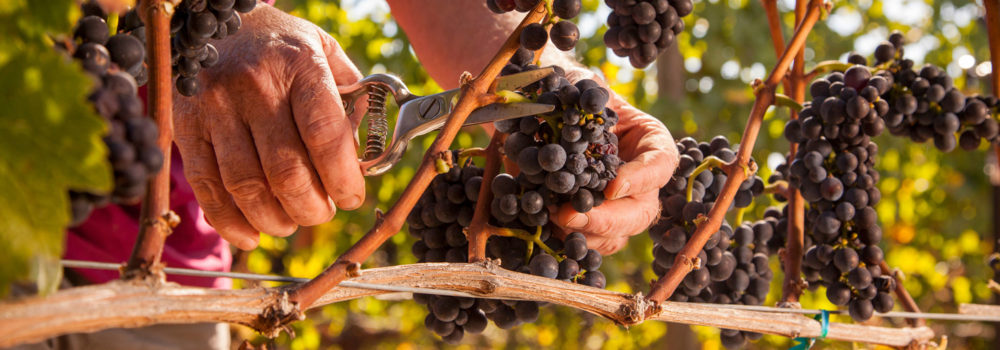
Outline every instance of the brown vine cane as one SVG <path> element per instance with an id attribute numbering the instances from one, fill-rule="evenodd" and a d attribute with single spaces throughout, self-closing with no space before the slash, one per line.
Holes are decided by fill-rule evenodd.
<path id="1" fill-rule="evenodd" d="M 170 20 L 174 10 L 173 2 L 166 0 L 148 0 L 142 2 L 139 13 L 147 25 L 147 35 L 146 50 L 149 54 L 148 62 L 150 75 L 147 100 L 148 109 L 159 129 L 157 145 L 164 157 L 162 169 L 149 182 L 147 191 L 142 204 L 139 234 L 123 274 L 124 279 L 139 279 L 155 275 L 157 280 L 163 280 L 162 272 L 156 271 L 159 265 L 166 237 L 170 234 L 172 227 L 169 223 L 172 217 L 176 217 L 170 210 L 169 200 L 170 180 L 171 145 L 173 136 L 172 109 L 172 79 L 170 39 Z"/>

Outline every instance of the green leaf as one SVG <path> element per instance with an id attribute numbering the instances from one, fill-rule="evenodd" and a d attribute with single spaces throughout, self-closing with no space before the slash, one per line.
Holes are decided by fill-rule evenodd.
<path id="1" fill-rule="evenodd" d="M 80 12 L 75 1 L 69 0 L 48 0 L 44 1 L 24 0 L 6 0 L 0 3 L 0 31 L 4 38 L 27 38 L 38 39 L 47 34 L 69 32 L 74 23 L 74 19 L 79 17 Z"/>
<path id="2" fill-rule="evenodd" d="M 95 82 L 74 63 L 41 40 L 0 44 L 6 59 L 0 62 L 0 123 L 0 208 L 3 218 L 0 222 L 0 256 L 4 256 L 4 264 L 0 264 L 0 293 L 4 292 L 11 282 L 31 276 L 39 280 L 40 286 L 51 285 L 60 277 L 52 272 L 52 264 L 57 265 L 63 249 L 64 231 L 70 220 L 68 189 L 107 193 L 112 188 L 112 176 L 101 137 L 105 132 L 105 124 L 85 99 Z"/>

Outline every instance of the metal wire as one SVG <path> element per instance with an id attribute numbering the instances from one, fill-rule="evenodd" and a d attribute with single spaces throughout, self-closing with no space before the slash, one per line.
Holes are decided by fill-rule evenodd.
<path id="1" fill-rule="evenodd" d="M 956 321 L 1000 322 L 1000 315 L 972 315 L 960 314 L 938 313 L 923 313 L 900 311 L 891 311 L 886 313 L 881 313 L 875 312 L 875 315 L 882 317 L 897 318 L 915 318 Z M 732 304 L 688 303 L 684 304 L 693 304 L 723 308 L 751 311 L 769 312 L 776 313 L 787 313 L 813 315 L 820 314 L 822 310 L 812 309 L 803 309 L 781 308 L 774 307 Z M 831 314 L 847 314 L 847 312 L 840 310 L 825 310 Z"/>
<path id="2" fill-rule="evenodd" d="M 294 283 L 303 283 L 309 280 L 305 278 L 246 273 L 196 270 L 192 269 L 164 267 L 163 271 L 168 274 L 217 278 L 230 278 L 248 280 Z M 344 287 L 394 292 L 403 292 L 449 296 L 481 298 L 490 298 L 463 292 L 426 288 L 399 286 L 348 281 L 342 281 L 339 286 Z M 915 318 L 935 320 L 952 321 L 1000 322 L 1000 315 L 977 315 L 893 311 L 886 313 L 874 313 L 878 316 L 890 318 Z M 684 303 L 688 304 L 740 310 L 776 313 L 786 313 L 810 315 L 820 314 L 822 310 L 812 309 L 799 309 L 730 304 Z M 109 270 L 119 270 L 122 265 L 113 263 L 72 260 L 61 260 L 64 267 Z M 832 314 L 846 314 L 840 310 L 826 310 Z"/>
<path id="3" fill-rule="evenodd" d="M 181 268 L 164 267 L 163 271 L 167 274 L 214 278 L 228 278 L 248 280 L 294 283 L 303 283 L 310 280 L 306 278 L 298 278 L 294 277 L 232 272 L 210 271 Z M 348 281 L 342 281 L 339 286 L 344 287 L 394 292 L 403 292 L 449 296 L 482 298 L 482 296 L 456 291 L 414 287 L 386 285 Z M 64 267 L 109 270 L 119 270 L 122 265 L 113 263 L 71 260 L 63 259 L 62 263 Z"/>
<path id="4" fill-rule="evenodd" d="M 388 123 L 386 113 L 386 100 L 388 92 L 385 88 L 377 84 L 369 85 L 368 98 L 368 107 L 365 117 L 368 123 L 366 146 L 364 155 L 364 159 L 372 159 L 383 153 L 387 145 L 386 141 L 389 136 Z"/>

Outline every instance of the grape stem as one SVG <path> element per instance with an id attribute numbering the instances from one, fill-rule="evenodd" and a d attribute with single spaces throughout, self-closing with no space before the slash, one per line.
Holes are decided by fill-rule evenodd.
<path id="1" fill-rule="evenodd" d="M 879 265 L 882 274 L 892 276 L 895 281 L 895 293 L 897 298 L 900 302 L 906 311 L 919 313 L 921 312 L 915 301 L 909 294 L 903 285 L 902 281 L 901 274 L 891 269 L 885 261 L 881 261 Z M 922 327 L 926 325 L 925 319 L 907 319 L 911 326 L 918 327 Z"/>
<path id="2" fill-rule="evenodd" d="M 646 310 L 648 315 L 656 309 L 655 305 L 661 303 L 671 296 L 687 274 L 695 268 L 695 262 L 690 257 L 696 257 L 714 232 L 717 232 L 742 182 L 747 179 L 751 153 L 761 127 L 764 115 L 775 99 L 775 89 L 785 76 L 797 52 L 804 47 L 807 36 L 819 18 L 824 6 L 823 0 L 810 0 L 808 7 L 802 21 L 797 27 L 788 46 L 766 80 L 762 82 L 754 89 L 755 101 L 746 125 L 736 158 L 732 163 L 722 166 L 728 176 L 721 192 L 709 213 L 707 221 L 700 225 L 675 259 L 672 270 L 655 282 L 647 298 L 654 306 Z"/>
<path id="3" fill-rule="evenodd" d="M 156 143 L 163 155 L 163 167 L 147 184 L 147 191 L 142 204 L 139 232 L 131 254 L 121 277 L 128 280 L 145 279 L 159 282 L 163 280 L 161 257 L 165 240 L 172 230 L 171 224 L 177 216 L 170 209 L 170 183 L 171 145 L 173 137 L 172 108 L 172 95 L 173 91 L 170 40 L 170 19 L 173 13 L 173 7 L 170 1 L 162 0 L 142 1 L 139 13 L 147 27 L 147 40 L 145 48 L 148 54 L 149 81 L 148 86 L 147 105 L 149 113 L 156 123 L 159 131 Z"/>
<path id="4" fill-rule="evenodd" d="M 746 212 L 747 208 L 748 207 L 744 207 L 742 208 L 738 208 L 736 212 L 735 220 L 734 222 L 738 224 L 742 224 L 745 212 Z"/>
<path id="5" fill-rule="evenodd" d="M 814 80 L 816 76 L 829 72 L 843 72 L 852 67 L 856 65 L 855 64 L 843 62 L 836 60 L 827 60 L 818 63 L 809 73 L 805 74 L 804 78 L 808 81 Z M 889 68 L 894 62 L 890 61 L 873 67 L 864 66 L 872 73 Z"/>
<path id="6" fill-rule="evenodd" d="M 110 35 L 114 35 L 117 33 L 117 29 L 119 20 L 119 16 L 118 12 L 112 12 L 107 15 L 107 24 L 109 31 Z"/>
<path id="7" fill-rule="evenodd" d="M 763 193 L 766 194 L 783 194 L 787 195 L 789 190 L 788 183 L 784 180 L 780 180 L 765 186 Z"/>
<path id="8" fill-rule="evenodd" d="M 301 318 L 301 311 L 310 307 L 325 293 L 334 288 L 342 281 L 348 277 L 349 268 L 363 262 L 387 240 L 399 232 L 406 218 L 435 176 L 434 170 L 435 157 L 442 152 L 447 151 L 461 127 L 472 111 L 487 104 L 497 102 L 499 98 L 494 94 L 496 77 L 518 48 L 520 33 L 529 23 L 538 23 L 547 12 L 542 2 L 527 13 L 522 21 L 506 40 L 503 45 L 478 76 L 470 79 L 463 79 L 462 91 L 451 114 L 432 144 L 425 154 L 422 162 L 411 181 L 399 198 L 379 221 L 377 220 L 372 228 L 323 272 L 308 282 L 295 286 L 288 291 L 288 299 L 284 303 L 274 302 L 265 314 L 272 320 L 269 331 L 273 332 Z M 477 208 L 488 203 L 479 202 Z M 476 244 L 485 244 L 477 240 Z M 484 185 L 489 182 L 484 180 Z"/>
<path id="9" fill-rule="evenodd" d="M 526 231 L 518 229 L 498 227 L 490 225 L 495 235 L 500 236 L 517 238 L 526 242 L 528 245 L 526 261 L 530 261 L 534 244 L 536 244 L 546 253 L 553 256 L 560 262 L 564 259 L 549 247 L 541 240 L 542 226 L 538 226 L 534 234 L 529 233 Z"/>
<path id="10" fill-rule="evenodd" d="M 693 186 L 695 181 L 700 173 L 715 168 L 721 167 L 725 162 L 721 159 L 715 156 L 709 156 L 704 158 L 701 164 L 697 167 L 694 170 L 688 177 L 686 191 L 686 202 L 692 202 Z"/>
<path id="11" fill-rule="evenodd" d="M 840 60 L 826 60 L 818 63 L 813 69 L 808 72 L 805 76 L 808 80 L 812 80 L 817 76 L 829 72 L 838 71 L 842 72 L 845 71 L 855 65 L 853 64 L 839 61 Z"/>
<path id="12" fill-rule="evenodd" d="M 470 158 L 475 157 L 486 157 L 486 149 L 479 147 L 470 148 L 464 149 L 459 152 L 459 157 L 458 161 L 455 165 L 460 167 L 465 166 L 468 162 Z"/>
<path id="13" fill-rule="evenodd" d="M 798 102 L 790 97 L 784 94 L 776 93 L 775 96 L 775 105 L 777 106 L 786 107 L 792 110 L 797 112 L 802 110 L 803 106 Z"/>

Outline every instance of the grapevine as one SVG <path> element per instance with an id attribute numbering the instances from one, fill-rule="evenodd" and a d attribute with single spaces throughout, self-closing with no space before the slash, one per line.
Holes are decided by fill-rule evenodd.
<path id="1" fill-rule="evenodd" d="M 898 346 L 926 345 L 933 333 L 924 326 L 896 329 L 859 325 L 821 325 L 801 317 L 745 310 L 727 315 L 781 320 L 788 329 L 720 320 L 683 313 L 727 310 L 724 305 L 762 306 L 771 289 L 770 255 L 778 255 L 788 275 L 782 300 L 797 300 L 801 289 L 825 288 L 825 297 L 861 324 L 900 305 L 908 311 L 920 312 L 886 262 L 877 205 L 882 201 L 875 138 L 885 134 L 933 145 L 942 152 L 977 150 L 1000 143 L 997 97 L 969 95 L 958 89 L 946 69 L 929 64 L 918 68 L 904 53 L 903 34 L 894 33 L 876 47 L 871 66 L 863 55 L 849 54 L 846 62 L 823 62 L 810 74 L 801 73 L 806 36 L 828 7 L 819 0 L 798 2 L 795 31 L 786 47 L 772 25 L 778 60 L 767 79 L 753 82 L 754 106 L 739 144 L 719 135 L 704 143 L 690 137 L 678 140 L 679 165 L 659 194 L 661 217 L 649 228 L 655 280 L 648 296 L 606 292 L 607 277 L 599 270 L 605 257 L 589 246 L 584 232 L 565 232 L 549 218 L 560 207 L 584 214 L 606 202 L 604 191 L 625 163 L 619 144 L 619 115 L 613 108 L 616 93 L 597 79 L 570 80 L 563 67 L 552 65 L 553 74 L 518 91 L 494 91 L 497 76 L 539 69 L 542 52 L 550 44 L 563 52 L 575 50 L 581 31 L 574 22 L 584 7 L 580 0 L 486 0 L 485 7 L 497 14 L 522 12 L 524 19 L 479 75 L 462 77 L 462 94 L 404 193 L 384 215 L 380 212 L 373 227 L 321 274 L 305 283 L 251 292 L 211 294 L 241 299 L 200 317 L 248 324 L 272 338 L 317 305 L 387 292 L 378 285 L 411 288 L 414 300 L 428 309 L 423 326 L 449 344 L 461 343 L 466 334 L 482 332 L 490 322 L 505 330 L 536 321 L 544 301 L 573 306 L 631 326 L 647 320 L 667 320 L 720 327 L 721 343 L 735 349 L 768 333 L 838 339 L 859 341 L 866 330 L 883 336 L 870 342 Z M 118 21 L 93 3 L 85 3 L 71 40 L 52 40 L 97 81 L 88 99 L 110 128 L 105 140 L 116 183 L 111 194 L 70 192 L 74 221 L 81 222 L 94 207 L 110 202 L 133 203 L 145 193 L 168 188 L 161 172 L 169 171 L 169 113 L 154 112 L 147 118 L 137 95 L 142 85 L 161 86 L 169 76 L 171 89 L 188 98 L 199 93 L 198 72 L 218 64 L 219 53 L 209 40 L 222 40 L 240 29 L 240 14 L 253 10 L 255 0 L 184 0 L 170 13 L 128 11 Z M 603 39 L 606 47 L 638 68 L 646 67 L 676 41 L 695 5 L 685 0 L 607 0 L 611 12 Z M 484 150 L 448 150 L 459 129 L 472 110 L 489 104 L 520 102 L 552 104 L 552 112 L 495 122 L 490 146 Z M 779 166 L 764 185 L 751 154 L 768 107 L 793 108 L 781 134 L 792 146 L 786 163 Z M 361 269 L 362 262 L 405 225 L 416 240 L 411 249 L 419 264 L 380 269 Z M 160 225 L 158 233 L 140 235 L 135 253 L 124 276 L 134 280 L 136 268 L 153 274 L 166 233 L 162 212 L 144 213 L 144 227 Z M 745 209 L 763 194 L 772 194 L 778 202 L 804 200 L 804 226 L 793 218 L 803 207 L 768 208 L 755 220 L 744 221 Z M 456 286 L 435 275 L 428 281 L 411 281 L 425 271 L 441 273 L 468 284 Z M 161 285 L 150 279 L 151 289 L 182 290 L 188 294 L 164 297 L 189 303 L 192 290 Z M 144 290 L 120 282 L 80 291 Z M 167 37 L 169 49 L 146 39 L 147 26 Z M 191 321 L 185 317 L 154 312 L 140 313 L 149 323 L 161 316 L 172 321 Z M 0 306 L 2 314 L 24 317 L 27 304 Z M 528 288 L 540 286 L 568 294 L 542 296 Z M 43 333 L 29 330 L 10 338 L 19 343 Z M 63 319 L 60 330 L 93 331 Z M 368 281 L 377 287 L 337 286 L 344 282 Z M 993 254 L 986 265 L 997 274 L 1000 259 Z M 173 20 L 167 23 L 143 20 L 171 13 Z M 161 196 L 145 200 L 162 209 L 168 202 Z M 153 91 L 169 112 L 170 95 Z M 791 98 L 775 94 L 779 84 L 789 91 Z M 169 65 L 155 65 L 152 57 L 169 58 Z M 0 319 L 0 329 L 12 329 L 10 320 Z M 473 158 L 486 157 L 486 167 L 478 167 Z M 801 239 L 805 253 L 791 248 Z M 122 327 L 142 324 L 107 321 Z M 717 304 L 716 310 L 696 303 Z"/>

